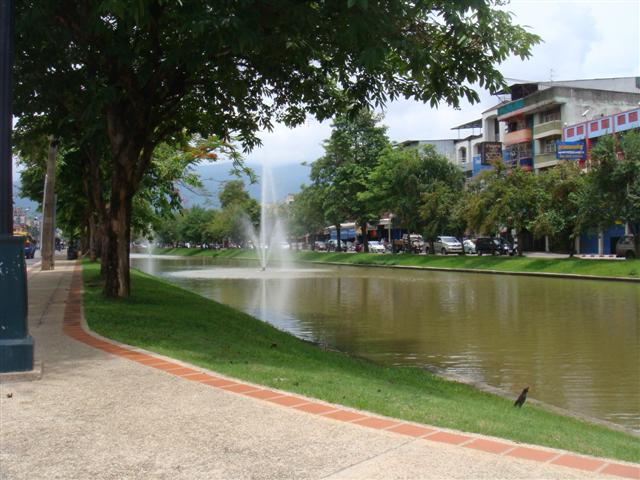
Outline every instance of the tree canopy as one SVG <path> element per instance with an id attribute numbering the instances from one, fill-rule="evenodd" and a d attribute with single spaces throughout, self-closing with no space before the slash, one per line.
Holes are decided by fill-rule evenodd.
<path id="1" fill-rule="evenodd" d="M 101 218 L 106 244 L 103 261 L 106 295 L 126 297 L 129 293 L 129 247 L 133 199 L 151 165 L 154 149 L 161 143 L 173 144 L 197 134 L 207 139 L 212 133 L 227 141 L 234 135 L 245 150 L 259 145 L 258 131 L 272 128 L 274 121 L 297 126 L 310 114 L 323 121 L 340 112 L 381 105 L 398 98 L 412 98 L 435 105 L 442 101 L 457 107 L 463 97 L 473 102 L 479 99 L 471 84 L 477 84 L 493 92 L 505 86 L 497 65 L 513 54 L 526 58 L 539 37 L 512 23 L 511 15 L 500 9 L 502 0 L 395 2 L 364 0 L 303 1 L 282 0 L 234 2 L 145 0 L 132 3 L 121 0 L 82 1 L 16 0 L 15 111 L 24 129 L 50 135 L 87 153 L 85 162 L 107 162 L 106 177 L 101 179 L 108 203 Z"/>

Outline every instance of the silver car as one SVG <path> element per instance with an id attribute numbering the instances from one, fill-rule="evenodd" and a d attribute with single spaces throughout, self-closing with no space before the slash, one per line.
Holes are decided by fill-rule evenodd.
<path id="1" fill-rule="evenodd" d="M 632 259 L 637 258 L 638 252 L 636 251 L 634 237 L 633 235 L 625 235 L 619 239 L 616 245 L 616 257 L 624 257 L 628 259 Z"/>
<path id="2" fill-rule="evenodd" d="M 475 254 L 476 252 L 476 247 L 475 243 L 471 240 L 466 238 L 463 242 L 463 244 L 464 252 L 468 254 Z"/>
<path id="3" fill-rule="evenodd" d="M 439 252 L 443 255 L 446 255 L 450 253 L 460 254 L 463 253 L 463 247 L 456 237 L 448 236 L 440 236 L 436 238 L 434 244 L 434 248 L 435 252 Z"/>

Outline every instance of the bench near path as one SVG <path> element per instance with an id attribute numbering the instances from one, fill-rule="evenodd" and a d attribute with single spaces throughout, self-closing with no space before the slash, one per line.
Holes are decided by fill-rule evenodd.
<path id="1" fill-rule="evenodd" d="M 73 262 L 57 261 L 55 271 L 41 272 L 32 267 L 29 276 L 29 329 L 36 342 L 36 360 L 43 363 L 43 374 L 40 380 L 0 382 L 0 479 L 127 479 L 131 478 L 204 479 L 346 479 L 482 479 L 640 478 L 640 465 L 605 460 L 423 425 L 412 424 L 254 385 L 101 338 L 85 329 L 82 314 L 80 267 Z"/>

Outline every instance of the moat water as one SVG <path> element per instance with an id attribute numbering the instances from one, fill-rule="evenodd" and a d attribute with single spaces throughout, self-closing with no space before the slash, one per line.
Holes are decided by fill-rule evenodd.
<path id="1" fill-rule="evenodd" d="M 257 263 L 207 258 L 176 259 L 133 257 L 132 265 L 207 297 L 244 311 L 294 335 L 385 364 L 436 368 L 512 392 L 514 399 L 524 386 L 531 386 L 530 397 L 568 410 L 622 425 L 640 432 L 640 285 L 629 283 L 480 274 L 308 265 L 286 270 L 272 269 L 259 273 Z"/>

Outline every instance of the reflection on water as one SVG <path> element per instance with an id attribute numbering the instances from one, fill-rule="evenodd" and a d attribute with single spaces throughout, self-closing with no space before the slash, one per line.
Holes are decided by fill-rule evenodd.
<path id="1" fill-rule="evenodd" d="M 530 385 L 532 397 L 558 406 L 640 430 L 640 288 L 637 284 L 493 275 L 326 266 L 310 269 L 259 272 L 255 265 L 201 258 L 184 260 L 157 260 L 155 273 L 200 294 L 242 310 L 303 338 L 320 342 L 387 364 L 400 365 L 434 366 L 511 391 L 516 395 L 526 385 Z M 148 263 L 133 259 L 134 266 L 146 270 Z"/>

